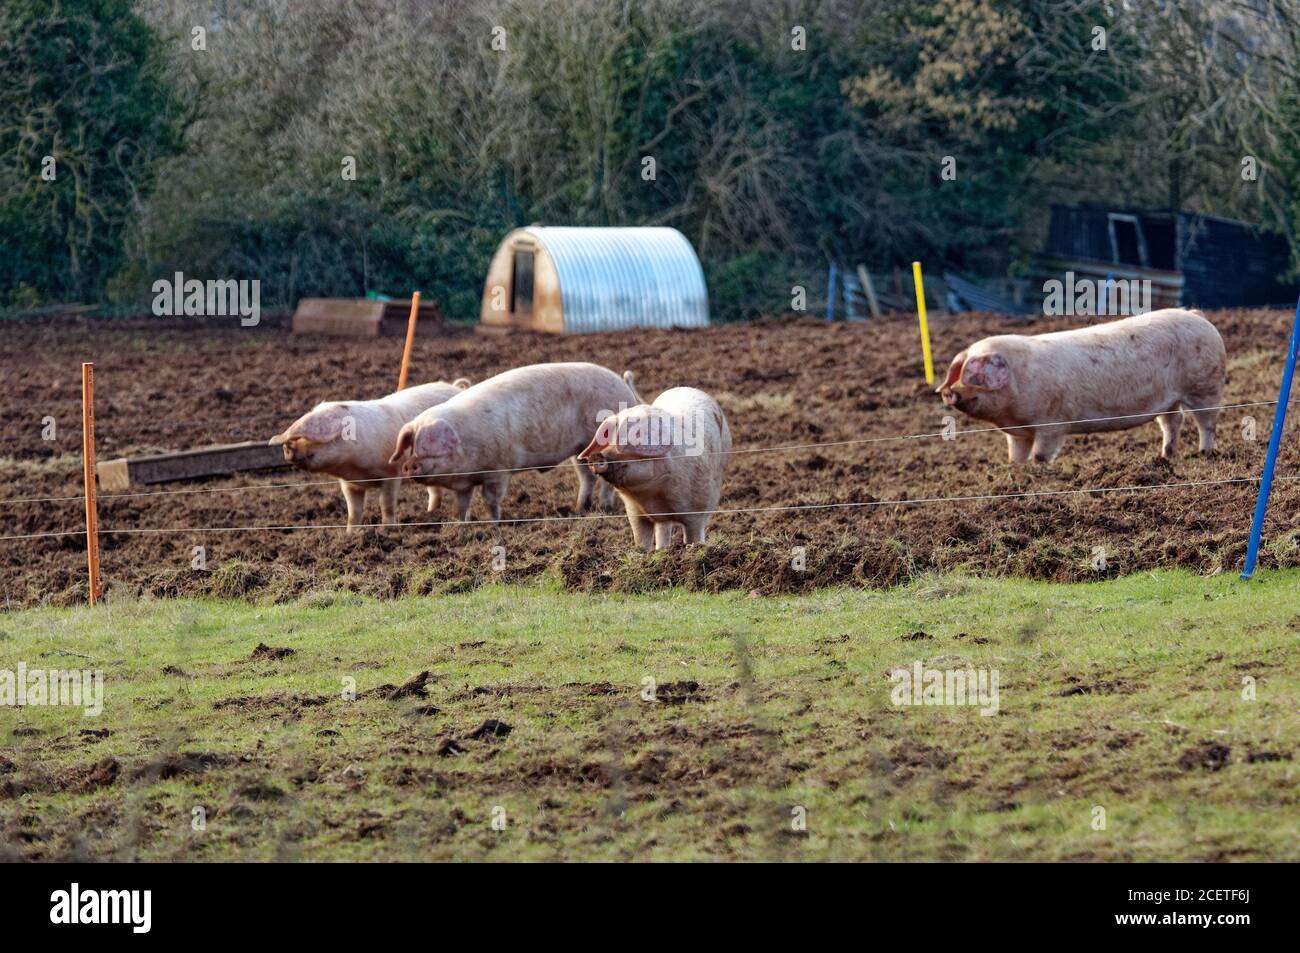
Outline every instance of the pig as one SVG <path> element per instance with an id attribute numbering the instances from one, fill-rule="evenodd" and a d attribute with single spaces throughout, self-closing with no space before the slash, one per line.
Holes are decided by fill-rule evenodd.
<path id="1" fill-rule="evenodd" d="M 382 523 L 396 523 L 396 500 L 402 478 L 398 467 L 388 459 L 401 427 L 425 410 L 458 395 L 471 384 L 469 380 L 461 377 L 452 383 L 436 382 L 410 387 L 376 400 L 322 402 L 268 442 L 282 447 L 285 459 L 307 472 L 324 473 L 338 478 L 347 507 L 347 529 L 352 532 L 362 516 L 368 487 L 379 489 Z M 435 488 L 429 488 L 428 510 L 433 510 L 441 502 Z"/>
<path id="2" fill-rule="evenodd" d="M 422 483 L 456 491 L 458 519 L 466 521 L 475 487 L 480 487 L 492 521 L 498 521 L 511 473 L 528 469 L 546 471 L 576 455 L 587 443 L 593 426 L 608 415 L 637 402 L 630 371 L 622 377 L 608 369 L 591 363 L 534 364 L 510 370 L 470 387 L 444 403 L 427 409 L 400 429 L 390 460 L 403 474 Z M 574 461 L 580 484 L 576 506 L 580 513 L 591 509 L 595 478 Z"/>
<path id="3" fill-rule="evenodd" d="M 635 544 L 646 551 L 671 547 L 674 526 L 681 525 L 686 544 L 702 543 L 720 498 L 723 476 L 731 449 L 731 433 L 721 407 L 710 395 L 692 387 L 675 387 L 664 392 L 650 405 L 640 404 L 605 419 L 577 459 L 612 485 L 624 502 Z"/>
<path id="4" fill-rule="evenodd" d="M 936 389 L 945 403 L 976 419 L 990 422 L 1006 433 L 1011 463 L 1053 462 L 1068 434 L 1123 430 L 1156 420 L 1163 434 L 1160 456 L 1170 461 L 1176 456 L 1183 409 L 1189 410 L 1198 428 L 1200 452 L 1212 452 L 1225 379 L 1225 348 L 1217 329 L 1198 312 L 1172 308 L 1083 328 L 1030 336 L 1000 335 L 979 340 L 955 356 L 943 383 Z"/>

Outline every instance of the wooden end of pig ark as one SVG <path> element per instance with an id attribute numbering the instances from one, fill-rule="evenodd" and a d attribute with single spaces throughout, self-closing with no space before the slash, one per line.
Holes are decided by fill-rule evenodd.
<path id="1" fill-rule="evenodd" d="M 328 299 L 306 298 L 300 300 L 292 320 L 292 333 L 355 337 L 376 337 L 382 334 L 404 334 L 410 311 L 411 299 L 378 300 L 374 299 Z M 428 322 L 441 323 L 442 316 L 435 303 L 422 301 L 419 308 L 417 327 L 426 326 Z"/>
<path id="2" fill-rule="evenodd" d="M 532 226 L 511 231 L 504 239 L 491 260 L 482 300 L 480 329 L 487 332 L 536 331 L 555 333 L 578 333 L 644 327 L 704 327 L 709 324 L 707 294 L 702 267 L 689 241 L 676 229 L 660 227 L 601 228 Z"/>

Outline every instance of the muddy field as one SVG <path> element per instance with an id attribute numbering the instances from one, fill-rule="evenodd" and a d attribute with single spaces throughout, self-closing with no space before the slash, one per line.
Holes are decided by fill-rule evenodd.
<path id="1" fill-rule="evenodd" d="M 314 590 L 347 589 L 381 596 L 463 590 L 491 580 L 523 580 L 551 570 L 568 588 L 640 591 L 677 583 L 693 589 L 800 590 L 836 583 L 890 585 L 932 568 L 1068 581 L 1176 565 L 1208 574 L 1239 569 L 1273 411 L 1272 405 L 1227 410 L 1220 420 L 1218 452 L 1209 459 L 1185 452 L 1196 436 L 1190 420 L 1184 428 L 1184 455 L 1171 466 L 1158 459 L 1159 432 L 1154 423 L 1121 433 L 1071 437 L 1055 465 L 1011 468 L 1001 435 L 985 433 L 907 438 L 940 431 L 945 410 L 923 381 L 914 320 L 827 325 L 805 318 L 687 331 L 495 338 L 457 328 L 417 340 L 412 380 L 483 378 L 513 366 L 540 361 L 593 360 L 620 371 L 630 367 L 646 400 L 669 386 L 692 385 L 713 392 L 728 413 L 737 452 L 729 463 L 721 508 L 705 546 L 646 558 L 631 552 L 629 528 L 621 515 L 572 521 L 576 478 L 567 468 L 513 479 L 504 512 L 507 518 L 563 518 L 495 527 L 404 526 L 347 534 L 341 529 L 266 529 L 257 527 L 340 525 L 346 512 L 336 483 L 291 470 L 137 489 L 147 495 L 101 497 L 102 565 L 108 594 L 293 596 Z M 268 437 L 320 400 L 374 397 L 392 389 L 400 356 L 400 337 L 363 341 L 291 336 L 276 321 L 256 330 L 141 321 L 67 321 L 6 325 L 0 338 L 0 430 L 5 440 L 0 535 L 70 534 L 0 541 L 0 590 L 8 607 L 81 600 L 86 588 L 80 492 L 79 363 L 95 361 L 99 459 Z M 1229 349 L 1227 404 L 1275 400 L 1290 319 L 1285 311 L 1230 311 L 1211 314 Z M 1295 482 L 1300 450 L 1290 438 L 1282 449 L 1261 566 L 1300 565 L 1300 491 Z M 1060 329 L 1071 324 L 975 315 L 933 321 L 936 366 L 942 370 L 960 347 L 986 334 Z M 423 491 L 408 485 L 400 502 L 404 521 L 426 521 Z M 505 570 L 493 571 L 493 547 L 506 546 Z M 55 418 L 57 440 L 41 439 L 46 417 Z M 197 546 L 205 547 L 206 571 L 191 568 Z M 795 547 L 804 547 L 804 569 L 793 569 Z M 960 417 L 960 429 L 985 426 Z M 1250 440 L 1246 414 L 1258 420 Z M 376 498 L 366 512 L 378 521 Z"/>

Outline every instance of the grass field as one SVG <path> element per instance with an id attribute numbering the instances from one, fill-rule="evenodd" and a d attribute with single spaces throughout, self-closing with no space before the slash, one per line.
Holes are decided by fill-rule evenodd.
<path id="1" fill-rule="evenodd" d="M 791 598 L 672 591 L 643 597 L 568 593 L 557 585 L 489 586 L 461 595 L 388 600 L 316 594 L 282 606 L 241 601 L 129 601 L 94 609 L 27 609 L 0 616 L 0 669 L 48 667 L 102 669 L 105 707 L 97 718 L 65 706 L 0 710 L 0 853 L 31 859 L 405 859 L 1300 860 L 1300 571 L 1266 572 L 1253 584 L 1168 571 L 1076 586 L 934 575 L 892 590 L 827 589 Z M 983 716 L 977 706 L 895 706 L 890 672 L 919 661 L 928 669 L 997 671 L 997 714 Z"/>

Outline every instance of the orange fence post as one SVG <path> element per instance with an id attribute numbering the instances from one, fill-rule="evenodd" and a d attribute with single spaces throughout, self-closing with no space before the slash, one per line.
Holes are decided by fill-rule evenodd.
<path id="1" fill-rule="evenodd" d="M 399 390 L 405 389 L 408 377 L 410 357 L 412 352 L 420 299 L 420 291 L 415 291 L 412 296 L 410 313 L 409 317 L 404 349 L 397 388 Z"/>
<path id="2" fill-rule="evenodd" d="M 94 426 L 93 363 L 82 363 L 83 428 L 83 474 L 85 494 L 85 504 L 89 582 L 89 604 L 94 606 L 100 593 L 99 562 L 99 542 L 98 538 Z"/>

